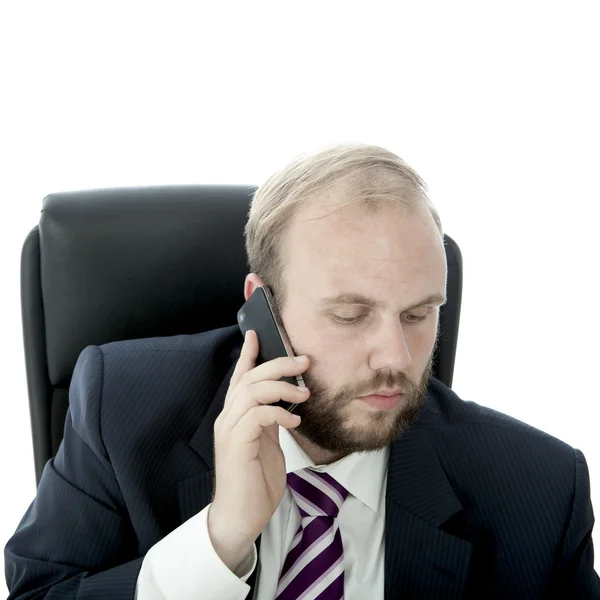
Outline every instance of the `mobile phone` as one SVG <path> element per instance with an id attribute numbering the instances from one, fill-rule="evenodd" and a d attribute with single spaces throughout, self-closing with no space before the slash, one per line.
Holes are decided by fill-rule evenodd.
<path id="1" fill-rule="evenodd" d="M 238 323 L 244 337 L 247 330 L 254 330 L 258 336 L 259 352 L 256 363 L 258 365 L 273 359 L 286 356 L 293 357 L 294 355 L 289 339 L 276 313 L 274 301 L 269 288 L 262 286 L 256 288 L 252 294 L 238 312 L 237 317 Z M 301 375 L 287 377 L 282 377 L 281 380 L 298 386 L 302 388 L 306 387 L 304 380 Z M 272 405 L 283 407 L 292 413 L 298 405 L 280 400 Z"/>

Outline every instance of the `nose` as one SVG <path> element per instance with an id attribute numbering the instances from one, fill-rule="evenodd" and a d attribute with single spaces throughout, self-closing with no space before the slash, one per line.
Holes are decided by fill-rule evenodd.
<path id="1" fill-rule="evenodd" d="M 407 339 L 401 322 L 397 321 L 394 323 L 387 322 L 381 324 L 380 330 L 372 337 L 369 359 L 369 367 L 375 371 L 383 369 L 388 369 L 393 372 L 405 372 L 410 365 L 412 361 Z"/>

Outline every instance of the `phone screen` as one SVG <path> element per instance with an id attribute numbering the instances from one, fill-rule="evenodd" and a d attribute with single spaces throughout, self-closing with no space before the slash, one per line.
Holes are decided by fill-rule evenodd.
<path id="1" fill-rule="evenodd" d="M 257 287 L 253 293 L 238 312 L 237 319 L 243 335 L 249 330 L 254 330 L 257 334 L 259 346 L 259 354 L 256 362 L 257 366 L 262 363 L 279 357 L 294 356 L 293 350 L 286 333 L 276 314 L 273 298 L 267 287 Z M 294 377 L 282 377 L 280 380 L 306 388 L 302 375 Z M 273 405 L 284 407 L 288 411 L 293 412 L 298 405 L 281 400 Z"/>

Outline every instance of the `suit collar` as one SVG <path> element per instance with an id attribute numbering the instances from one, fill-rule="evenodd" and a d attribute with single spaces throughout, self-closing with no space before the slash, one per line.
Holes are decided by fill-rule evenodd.
<path id="1" fill-rule="evenodd" d="M 214 422 L 222 409 L 232 376 L 242 347 L 236 344 L 229 354 L 226 368 L 228 369 L 202 420 L 188 444 L 200 457 L 204 462 L 207 468 L 200 473 L 178 483 L 178 495 L 180 518 L 182 523 L 196 514 L 211 502 L 214 483 Z"/>
<path id="2" fill-rule="evenodd" d="M 241 352 L 241 347 L 234 347 L 229 356 L 231 364 L 204 416 L 199 426 L 190 441 L 190 445 L 194 450 L 204 461 L 210 469 L 214 469 L 214 450 L 213 445 L 214 427 L 214 423 L 223 408 L 225 399 L 236 364 Z"/>
<path id="3" fill-rule="evenodd" d="M 389 499 L 410 513 L 434 526 L 438 527 L 463 508 L 447 478 L 430 438 L 431 425 L 420 417 L 403 435 L 391 444 L 388 468 L 387 490 L 386 494 Z M 427 403 L 423 410 L 427 412 Z M 432 401 L 428 395 L 427 402 Z"/>
<path id="4" fill-rule="evenodd" d="M 214 485 L 214 422 L 224 406 L 225 399 L 236 364 L 241 352 L 241 344 L 234 347 L 229 356 L 230 366 L 214 397 L 202 421 L 190 441 L 190 446 L 202 459 L 208 467 L 206 471 L 178 483 L 178 497 L 181 523 L 186 521 L 208 505 L 212 500 Z M 248 597 L 252 597 L 260 567 L 260 562 L 258 566 L 253 572 L 246 583 L 252 588 Z M 257 553 L 260 553 L 261 535 L 255 541 Z"/>

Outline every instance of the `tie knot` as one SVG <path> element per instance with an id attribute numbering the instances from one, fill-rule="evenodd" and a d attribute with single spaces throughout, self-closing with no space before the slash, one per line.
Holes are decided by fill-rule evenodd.
<path id="1" fill-rule="evenodd" d="M 326 473 L 318 472 L 311 469 L 303 469 L 295 472 L 288 473 L 287 478 L 288 483 L 302 517 L 315 517 L 320 516 L 337 517 L 342 504 L 348 495 L 348 491 L 332 477 Z"/>

